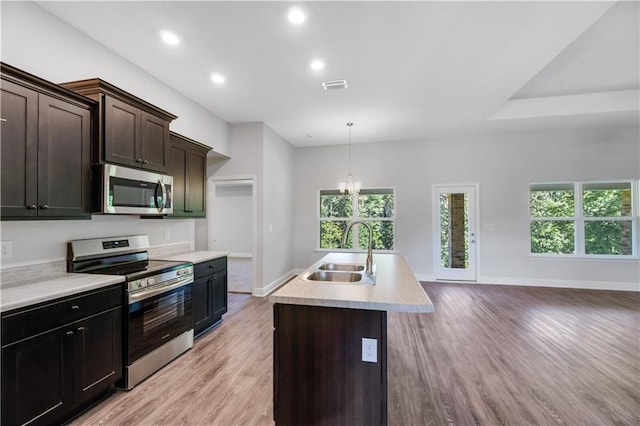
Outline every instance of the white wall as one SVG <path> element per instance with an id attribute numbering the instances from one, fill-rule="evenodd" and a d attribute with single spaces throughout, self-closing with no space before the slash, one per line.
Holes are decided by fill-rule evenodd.
<path id="1" fill-rule="evenodd" d="M 254 295 L 264 295 L 280 283 L 293 269 L 293 200 L 292 183 L 294 175 L 294 148 L 262 122 L 232 125 L 230 135 L 231 159 L 215 166 L 214 179 L 253 177 L 257 219 L 255 236 L 257 247 L 254 256 L 256 266 Z M 215 227 L 218 223 L 215 218 L 213 234 L 216 235 Z"/>
<path id="2" fill-rule="evenodd" d="M 244 123 L 230 126 L 230 159 L 211 166 L 209 170 L 214 172 L 212 176 L 216 179 L 225 178 L 241 178 L 252 177 L 254 182 L 253 191 L 254 200 L 256 204 L 255 243 L 254 257 L 255 269 L 254 274 L 256 286 L 255 293 L 262 294 L 261 290 L 265 285 L 263 279 L 263 235 L 261 231 L 263 227 L 263 177 L 264 173 L 263 156 L 263 123 Z M 224 226 L 214 219 L 214 228 L 210 231 L 216 239 L 216 226 Z M 217 206 L 213 205 L 214 212 Z"/>
<path id="3" fill-rule="evenodd" d="M 433 278 L 432 215 L 432 184 L 479 183 L 480 204 L 478 238 L 480 248 L 479 267 L 479 282 L 573 286 L 600 288 L 640 289 L 640 261 L 622 261 L 547 259 L 533 258 L 529 254 L 528 186 L 530 182 L 632 179 L 640 178 L 640 143 L 638 127 L 598 131 L 563 132 L 456 139 L 355 145 L 353 149 L 353 176 L 366 187 L 391 186 L 396 188 L 396 250 L 408 258 L 414 272 L 423 279 Z M 314 251 L 318 245 L 318 188 L 336 188 L 338 181 L 344 181 L 347 173 L 347 146 L 296 149 L 295 186 L 296 211 L 295 218 L 295 266 L 304 269 L 324 254 Z"/>
<path id="4" fill-rule="evenodd" d="M 293 232 L 293 216 L 294 212 L 293 199 L 294 164 L 294 148 L 285 140 L 265 124 L 263 149 L 264 161 L 264 179 L 263 230 L 264 236 L 263 240 L 265 249 L 264 254 L 263 280 L 265 284 L 273 286 L 278 284 L 287 279 L 294 269 Z"/>
<path id="5" fill-rule="evenodd" d="M 147 73 L 31 2 L 1 2 L 1 61 L 53 82 L 61 82 L 89 78 L 99 77 L 180 117 L 171 124 L 171 129 L 211 146 L 219 152 L 224 153 L 228 150 L 229 124 L 162 83 Z M 194 246 L 194 220 L 141 220 L 134 216 L 122 216 L 116 217 L 94 216 L 91 221 L 49 221 L 1 222 L 2 240 L 13 240 L 13 257 L 3 260 L 2 266 L 6 267 L 65 258 L 65 243 L 71 239 L 142 233 L 149 234 L 151 245 L 187 242 Z M 165 239 L 165 233 L 168 229 L 170 239 Z"/>

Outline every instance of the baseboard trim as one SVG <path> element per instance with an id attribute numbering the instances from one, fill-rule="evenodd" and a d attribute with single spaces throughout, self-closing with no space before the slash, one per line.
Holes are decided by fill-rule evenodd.
<path id="1" fill-rule="evenodd" d="M 252 292 L 253 296 L 262 297 L 268 296 L 272 292 L 274 291 L 282 285 L 287 282 L 293 277 L 297 275 L 295 268 L 270 283 L 266 286 L 261 288 L 254 288 Z"/>

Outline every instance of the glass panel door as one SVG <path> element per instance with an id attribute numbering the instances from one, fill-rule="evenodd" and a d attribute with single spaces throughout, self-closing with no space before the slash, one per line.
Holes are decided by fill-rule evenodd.
<path id="1" fill-rule="evenodd" d="M 471 185 L 463 186 L 434 186 L 434 193 L 434 274 L 436 279 L 447 280 L 457 280 L 476 281 L 476 232 L 475 221 L 476 211 L 475 186 Z"/>

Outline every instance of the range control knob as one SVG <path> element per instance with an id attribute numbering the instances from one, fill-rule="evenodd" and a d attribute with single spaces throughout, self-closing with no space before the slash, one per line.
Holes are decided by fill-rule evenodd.
<path id="1" fill-rule="evenodd" d="M 150 286 L 155 284 L 155 279 L 153 278 L 148 278 L 147 281 L 147 286 Z"/>

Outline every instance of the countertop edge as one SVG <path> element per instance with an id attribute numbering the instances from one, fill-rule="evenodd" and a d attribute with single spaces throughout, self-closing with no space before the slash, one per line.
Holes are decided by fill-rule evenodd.
<path id="1" fill-rule="evenodd" d="M 431 313 L 435 311 L 433 305 L 415 305 L 395 303 L 368 302 L 364 301 L 350 301 L 304 298 L 300 298 L 276 296 L 270 296 L 269 301 L 273 304 L 290 304 L 310 306 L 354 309 L 360 309 L 369 310 L 411 313 Z"/>
<path id="2" fill-rule="evenodd" d="M 115 275 L 103 275 L 81 274 L 76 273 L 69 277 L 62 277 L 52 280 L 35 283 L 26 283 L 25 285 L 6 288 L 0 288 L 2 294 L 0 306 L 0 311 L 3 315 L 15 310 L 35 305 L 46 302 L 52 302 L 56 300 L 93 290 L 95 290 L 124 282 L 124 277 Z M 41 291 L 48 283 L 62 281 L 60 280 L 77 281 L 81 280 L 81 282 L 68 285 L 61 288 L 51 288 L 49 292 Z M 5 301 L 8 293 L 10 301 Z M 34 297 L 31 292 L 36 292 Z"/>

